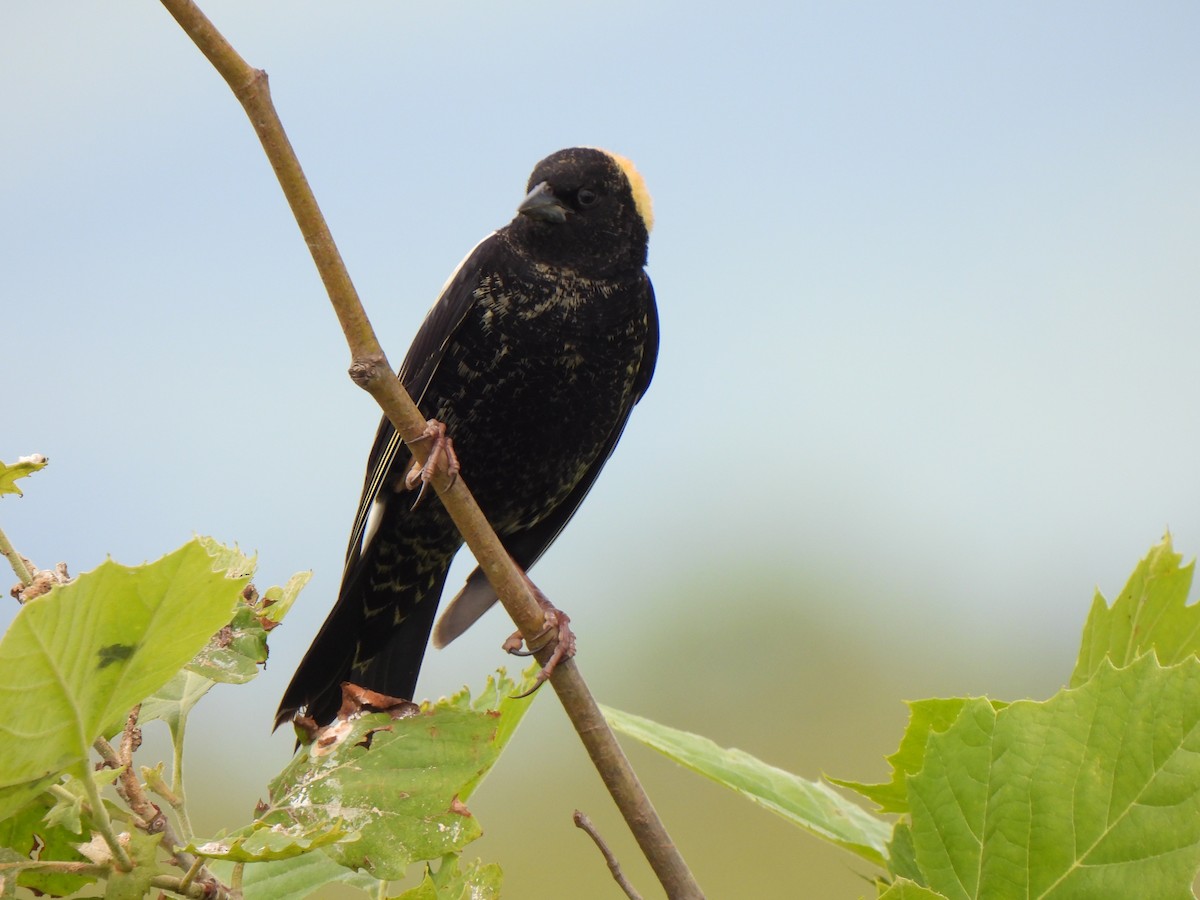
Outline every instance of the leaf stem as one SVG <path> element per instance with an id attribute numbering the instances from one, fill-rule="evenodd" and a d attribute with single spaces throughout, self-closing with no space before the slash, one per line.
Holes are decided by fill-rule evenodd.
<path id="1" fill-rule="evenodd" d="M 33 575 L 22 557 L 15 549 L 1 528 L 0 531 L 0 553 L 7 559 L 15 574 L 24 587 L 31 584 L 33 580 Z"/>
<path id="2" fill-rule="evenodd" d="M 46 788 L 47 792 L 60 799 L 72 803 L 76 802 L 77 797 L 68 790 L 61 784 L 53 784 Z"/>
<path id="3" fill-rule="evenodd" d="M 114 829 L 106 807 L 104 805 L 95 780 L 85 768 L 79 775 L 79 780 L 83 784 L 91 809 L 92 818 L 98 830 L 113 854 L 117 867 L 122 871 L 128 872 L 133 869 L 134 864 L 125 847 L 120 841 Z"/>
<path id="4" fill-rule="evenodd" d="M 180 881 L 179 891 L 185 891 L 192 884 L 199 872 L 203 869 L 204 863 L 203 858 L 196 857 Z"/>
<path id="5" fill-rule="evenodd" d="M 173 751 L 171 797 L 167 798 L 178 818 L 184 841 L 190 842 L 193 838 L 194 834 L 187 810 L 184 782 L 184 757 L 183 752 L 187 713 L 183 711 L 179 717 L 177 727 L 172 729 L 172 739 Z"/>

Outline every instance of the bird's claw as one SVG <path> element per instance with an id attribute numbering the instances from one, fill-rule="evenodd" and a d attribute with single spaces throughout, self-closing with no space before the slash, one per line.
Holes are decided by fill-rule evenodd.
<path id="1" fill-rule="evenodd" d="M 543 604 L 545 619 L 544 629 L 534 637 L 532 643 L 527 643 L 519 631 L 510 636 L 502 646 L 509 654 L 525 657 L 533 655 L 554 643 L 554 648 L 550 656 L 536 675 L 533 686 L 528 690 L 513 697 L 519 699 L 531 695 L 547 681 L 561 661 L 573 657 L 576 651 L 576 641 L 573 631 L 569 626 L 570 619 L 568 615 L 545 601 Z"/>
<path id="2" fill-rule="evenodd" d="M 404 485 L 407 490 L 416 489 L 419 483 L 419 490 L 411 508 L 416 509 L 425 495 L 427 487 L 434 477 L 446 476 L 446 489 L 454 485 L 460 471 L 460 465 L 451 439 L 448 435 L 445 424 L 436 419 L 428 419 L 424 432 L 416 441 L 432 441 L 425 463 L 421 464 L 414 460 L 405 476 Z"/>

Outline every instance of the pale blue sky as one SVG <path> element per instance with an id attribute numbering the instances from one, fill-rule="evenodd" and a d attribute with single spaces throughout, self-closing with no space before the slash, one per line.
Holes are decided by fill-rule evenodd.
<path id="1" fill-rule="evenodd" d="M 762 571 L 797 634 L 833 620 L 856 636 L 848 658 L 880 658 L 901 674 L 945 657 L 1015 672 L 1044 657 L 1052 686 L 1065 679 L 1094 584 L 1111 594 L 1167 526 L 1187 558 L 1200 551 L 1200 114 L 1200 8 L 1193 3 L 735 4 L 711 13 L 686 3 L 382 4 L 206 2 L 205 9 L 252 63 L 268 70 L 276 103 L 392 361 L 397 362 L 444 278 L 474 241 L 510 218 L 533 162 L 564 145 L 603 145 L 634 159 L 656 200 L 649 269 L 658 292 L 664 342 L 655 382 L 585 509 L 534 575 L 575 618 L 588 667 L 603 672 L 633 664 L 618 635 L 671 605 L 693 631 L 754 610 Z M 230 702 L 240 729 L 259 730 L 331 601 L 377 412 L 344 375 L 348 354 L 306 252 L 240 107 L 159 4 L 44 1 L 9 3 L 0 18 L 0 262 L 4 316 L 2 460 L 41 451 L 53 465 L 0 507 L 2 527 L 36 562 L 90 569 L 107 555 L 131 563 L 164 554 L 197 530 L 260 552 L 262 583 L 311 567 L 316 574 L 289 626 L 278 633 L 270 671 Z M 496 647 L 510 629 L 495 614 L 429 666 L 422 690 L 441 694 L 504 663 Z M 952 679 L 897 675 L 895 702 L 928 691 L 990 690 L 969 668 Z M 745 590 L 721 608 L 686 600 L 733 567 Z M 701 654 L 676 663 L 681 680 L 703 684 L 717 663 Z"/>

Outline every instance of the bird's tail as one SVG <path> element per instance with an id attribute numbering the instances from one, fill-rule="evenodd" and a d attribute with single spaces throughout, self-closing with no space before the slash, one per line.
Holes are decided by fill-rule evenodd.
<path id="1" fill-rule="evenodd" d="M 404 553 L 394 544 L 373 549 L 369 556 L 349 566 L 336 603 L 296 671 L 282 699 L 275 718 L 275 728 L 289 720 L 302 709 L 321 725 L 333 720 L 341 704 L 341 684 L 347 681 L 390 696 L 412 699 L 420 668 L 453 552 L 436 554 L 412 552 L 411 544 Z"/>

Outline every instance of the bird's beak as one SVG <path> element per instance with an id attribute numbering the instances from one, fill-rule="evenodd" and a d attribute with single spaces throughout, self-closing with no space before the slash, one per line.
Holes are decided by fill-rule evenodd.
<path id="1" fill-rule="evenodd" d="M 538 221 L 561 223 L 565 221 L 571 210 L 560 201 L 554 194 L 548 182 L 541 182 L 531 189 L 518 208 L 518 213 Z"/>

